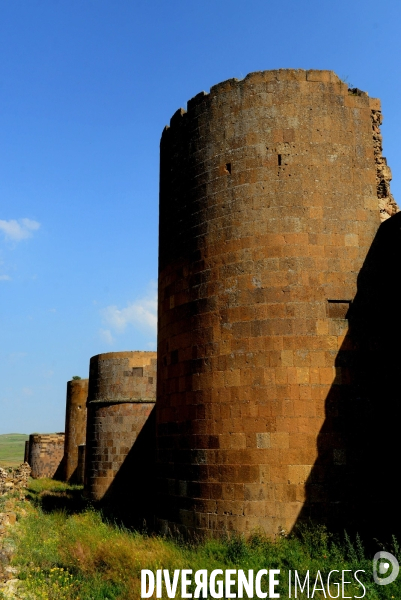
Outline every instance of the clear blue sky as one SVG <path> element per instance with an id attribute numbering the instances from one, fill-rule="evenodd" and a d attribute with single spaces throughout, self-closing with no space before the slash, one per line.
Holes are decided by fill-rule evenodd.
<path id="1" fill-rule="evenodd" d="M 381 99 L 384 115 L 384 152 L 393 171 L 392 193 L 400 201 L 401 155 L 399 148 L 401 137 L 401 3 L 397 0 L 318 0 L 277 2 L 269 0 L 225 1 L 155 0 L 0 0 L 0 417 L 0 433 L 63 431 L 66 382 L 74 375 L 87 376 L 90 357 L 100 352 L 155 348 L 159 137 L 172 114 L 192 96 L 216 83 L 232 77 L 240 78 L 252 71 L 277 68 L 331 69 L 354 85 Z"/>

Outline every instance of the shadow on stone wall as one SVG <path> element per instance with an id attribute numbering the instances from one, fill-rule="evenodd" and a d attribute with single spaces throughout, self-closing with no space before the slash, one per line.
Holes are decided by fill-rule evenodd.
<path id="1" fill-rule="evenodd" d="M 65 479 L 64 475 L 65 473 L 65 463 L 66 459 L 65 456 L 63 456 L 52 478 L 52 479 L 60 481 L 64 481 Z"/>
<path id="2" fill-rule="evenodd" d="M 77 476 L 78 470 L 79 469 L 75 468 L 70 477 L 68 481 L 71 485 L 74 485 L 79 484 L 78 478 Z M 65 473 L 64 474 L 64 480 L 65 478 Z M 64 466 L 64 470 L 65 472 L 65 467 Z"/>
<path id="3" fill-rule="evenodd" d="M 327 397 L 325 421 L 318 437 L 318 456 L 306 484 L 306 500 L 296 524 L 308 520 L 326 523 L 330 529 L 362 534 L 366 539 L 388 539 L 391 534 L 401 537 L 401 514 L 398 497 L 401 449 L 401 289 L 398 262 L 401 256 L 401 212 L 380 226 L 358 277 L 357 293 L 348 314 L 349 329 L 335 362 L 340 379 L 333 384 Z"/>
<path id="4" fill-rule="evenodd" d="M 154 517 L 155 500 L 155 469 L 156 437 L 155 406 L 140 432 L 103 499 L 99 504 L 107 516 L 129 527 L 133 527 L 140 530 L 152 529 Z"/>

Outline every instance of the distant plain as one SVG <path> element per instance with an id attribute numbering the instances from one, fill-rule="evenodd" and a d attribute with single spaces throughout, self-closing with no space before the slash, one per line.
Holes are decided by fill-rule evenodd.
<path id="1" fill-rule="evenodd" d="M 29 436 L 25 434 L 12 433 L 8 434 L 0 434 L 0 467 L 13 467 L 17 466 L 23 462 L 24 458 L 25 441 L 28 440 Z"/>

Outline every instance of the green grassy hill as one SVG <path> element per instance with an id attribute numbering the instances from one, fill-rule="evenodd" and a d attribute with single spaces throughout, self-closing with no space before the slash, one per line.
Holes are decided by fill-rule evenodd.
<path id="1" fill-rule="evenodd" d="M 24 457 L 25 441 L 30 437 L 25 434 L 9 433 L 11 434 L 4 434 L 0 435 L 0 467 L 17 466 L 23 462 Z"/>

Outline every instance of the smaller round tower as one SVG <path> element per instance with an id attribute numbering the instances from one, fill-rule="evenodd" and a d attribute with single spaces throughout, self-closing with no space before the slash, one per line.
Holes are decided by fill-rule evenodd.
<path id="1" fill-rule="evenodd" d="M 102 501 L 118 506 L 119 511 L 138 515 L 142 520 L 149 517 L 151 500 L 146 497 L 153 485 L 154 476 L 155 428 L 153 412 L 156 393 L 156 352 L 129 351 L 100 354 L 91 358 L 87 407 L 88 411 L 85 468 L 85 490 L 88 497 L 95 501 Z"/>
<path id="2" fill-rule="evenodd" d="M 66 481 L 77 482 L 78 453 L 78 446 L 85 443 L 86 435 L 87 412 L 86 405 L 88 393 L 88 379 L 79 379 L 67 381 L 66 407 L 65 437 L 64 460 L 64 477 Z"/>

